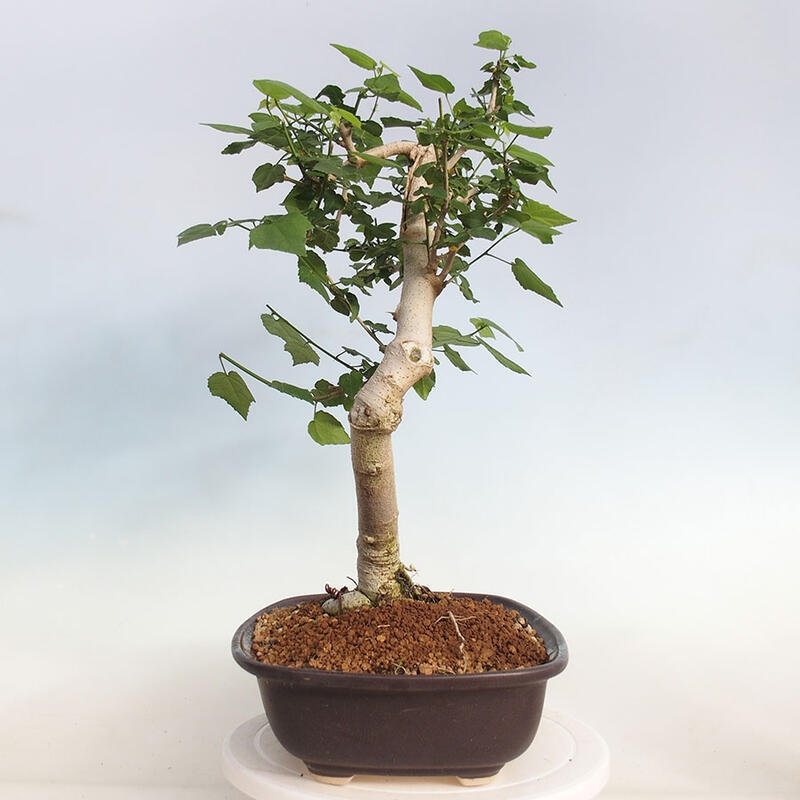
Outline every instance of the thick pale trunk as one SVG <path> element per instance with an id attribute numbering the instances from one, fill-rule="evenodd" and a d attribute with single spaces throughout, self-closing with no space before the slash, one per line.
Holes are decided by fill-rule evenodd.
<path id="1" fill-rule="evenodd" d="M 382 362 L 358 394 L 349 415 L 351 430 L 351 449 L 358 506 L 359 533 L 358 538 L 358 582 L 360 591 L 372 599 L 379 595 L 397 596 L 401 591 L 396 575 L 402 567 L 399 557 L 398 532 L 398 517 L 391 437 L 401 420 L 403 395 L 419 380 L 430 373 L 433 366 L 432 339 L 432 314 L 434 302 L 442 286 L 429 266 L 428 233 L 423 215 L 417 214 L 407 218 L 401 232 L 403 240 L 403 280 L 400 302 L 395 313 L 397 326 L 395 338 L 386 348 Z M 429 162 L 435 158 L 432 148 L 415 147 L 408 154 L 416 164 Z M 413 198 L 420 182 L 413 178 L 413 168 L 407 196 Z"/>
<path id="2" fill-rule="evenodd" d="M 351 451 L 358 503 L 358 521 L 359 533 L 357 543 L 358 559 L 357 563 L 359 590 L 373 600 L 377 594 L 397 594 L 393 589 L 396 574 L 400 567 L 398 537 L 398 511 L 396 497 L 391 437 L 391 433 L 378 430 L 361 429 L 351 425 Z"/>

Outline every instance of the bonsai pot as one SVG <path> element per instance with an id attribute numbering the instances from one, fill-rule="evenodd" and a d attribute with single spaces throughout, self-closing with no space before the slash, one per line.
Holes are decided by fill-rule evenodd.
<path id="1" fill-rule="evenodd" d="M 515 670 L 453 675 L 386 675 L 336 672 L 264 664 L 250 655 L 255 620 L 265 611 L 313 600 L 323 600 L 324 596 L 308 595 L 283 599 L 256 613 L 238 628 L 232 642 L 233 657 L 242 668 L 256 676 L 267 719 L 277 739 L 288 752 L 302 760 L 312 775 L 324 781 L 344 783 L 356 774 L 395 776 L 455 776 L 465 783 L 479 783 L 490 779 L 507 762 L 522 754 L 533 742 L 542 714 L 547 680 L 563 671 L 569 659 L 566 644 L 558 629 L 534 611 L 505 597 L 462 593 L 458 596 L 492 600 L 520 613 L 543 640 L 550 659 L 543 665 Z"/>

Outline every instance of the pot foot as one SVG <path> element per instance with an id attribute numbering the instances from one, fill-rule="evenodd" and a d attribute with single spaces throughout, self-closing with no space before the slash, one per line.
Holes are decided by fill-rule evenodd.
<path id="1" fill-rule="evenodd" d="M 334 776 L 324 775 L 310 771 L 308 772 L 314 780 L 320 783 L 330 785 L 341 786 L 347 785 L 353 779 L 354 775 L 346 776 Z"/>
<path id="2" fill-rule="evenodd" d="M 483 786 L 492 782 L 496 776 L 497 772 L 491 775 L 479 777 L 463 777 L 457 776 L 456 779 L 462 786 Z"/>

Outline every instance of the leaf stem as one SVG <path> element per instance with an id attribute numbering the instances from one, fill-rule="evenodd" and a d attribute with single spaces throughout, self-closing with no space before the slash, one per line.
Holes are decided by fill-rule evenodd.
<path id="1" fill-rule="evenodd" d="M 318 344 L 304 333 L 297 328 L 290 322 L 269 305 L 267 305 L 268 311 L 282 321 L 298 334 L 309 344 L 333 360 L 352 371 L 352 370 L 357 369 Z"/>
<path id="2" fill-rule="evenodd" d="M 233 366 L 242 371 L 251 377 L 268 386 L 272 387 L 272 382 L 253 372 L 224 353 L 219 353 L 219 358 L 223 371 L 227 372 L 224 361 L 226 361 Z"/>
<path id="3" fill-rule="evenodd" d="M 283 131 L 287 141 L 290 150 L 303 176 L 305 177 L 305 169 L 300 156 L 295 148 L 295 144 L 289 132 L 292 130 L 290 122 L 285 111 L 279 101 L 275 100 L 275 105 L 279 111 L 283 121 Z"/>
<path id="4" fill-rule="evenodd" d="M 361 318 L 357 316 L 355 320 L 370 337 L 377 345 L 379 349 L 379 352 L 384 353 L 387 346 L 380 340 L 375 332 L 370 328 L 366 324 Z"/>
<path id="5" fill-rule="evenodd" d="M 480 254 L 467 262 L 467 268 L 485 256 L 490 254 L 490 251 L 508 237 L 519 230 L 519 228 L 513 228 L 513 229 L 503 234 L 497 239 L 485 250 Z"/>

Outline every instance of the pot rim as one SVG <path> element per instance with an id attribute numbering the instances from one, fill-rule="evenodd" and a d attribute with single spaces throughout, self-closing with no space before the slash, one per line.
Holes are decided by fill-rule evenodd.
<path id="1" fill-rule="evenodd" d="M 260 615 L 275 608 L 295 605 L 302 602 L 324 600 L 327 595 L 317 594 L 292 596 L 275 602 L 256 612 L 238 627 L 232 639 L 231 648 L 234 659 L 243 669 L 259 678 L 288 683 L 304 683 L 313 682 L 346 689 L 357 685 L 360 690 L 377 691 L 414 689 L 418 691 L 441 690 L 444 685 L 451 684 L 449 688 L 471 690 L 479 684 L 485 688 L 510 684 L 521 685 L 546 681 L 564 670 L 568 660 L 568 650 L 564 637 L 555 626 L 537 612 L 509 598 L 485 593 L 451 592 L 453 596 L 489 600 L 520 612 L 546 642 L 549 660 L 541 665 L 510 670 L 450 675 L 404 675 L 344 672 L 323 670 L 307 667 L 296 667 L 267 664 L 250 655 L 250 646 L 255 622 Z"/>

